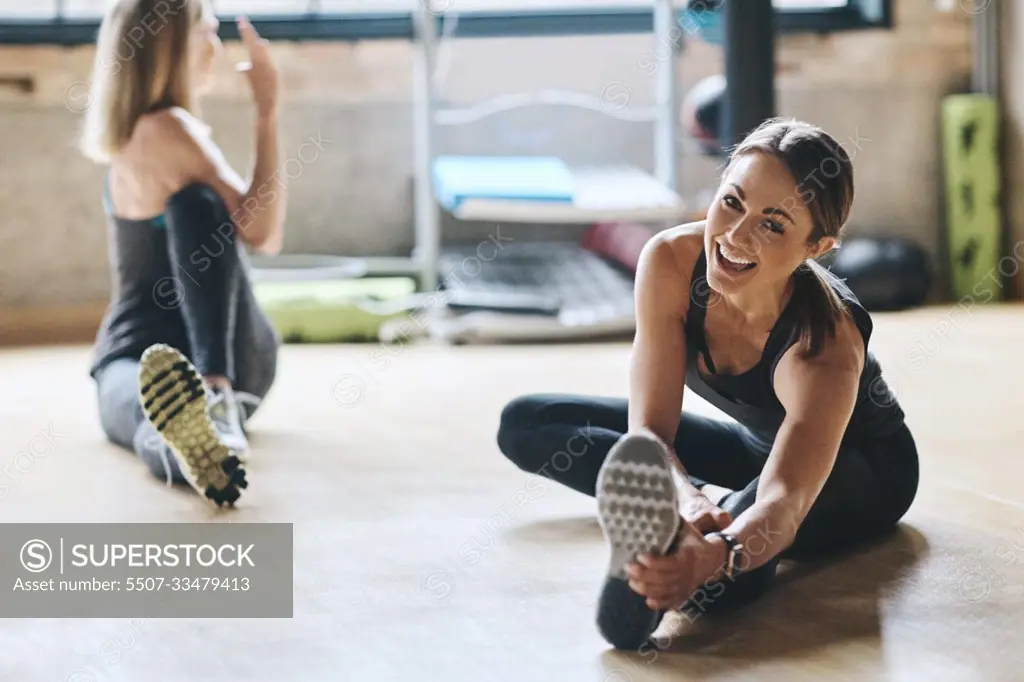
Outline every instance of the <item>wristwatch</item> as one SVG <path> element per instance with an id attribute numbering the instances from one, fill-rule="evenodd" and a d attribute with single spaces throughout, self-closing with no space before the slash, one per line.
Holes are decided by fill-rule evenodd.
<path id="1" fill-rule="evenodd" d="M 724 567 L 725 576 L 731 580 L 735 578 L 742 570 L 741 565 L 744 549 L 744 545 L 734 537 L 727 533 L 720 531 L 713 531 L 707 535 L 714 535 L 723 539 L 727 547 L 727 555 Z"/>

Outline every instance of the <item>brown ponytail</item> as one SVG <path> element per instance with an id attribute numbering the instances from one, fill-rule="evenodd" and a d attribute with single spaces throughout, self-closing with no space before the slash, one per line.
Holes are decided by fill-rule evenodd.
<path id="1" fill-rule="evenodd" d="M 776 118 L 765 122 L 747 136 L 731 153 L 730 162 L 747 153 L 758 152 L 772 154 L 786 166 L 797 183 L 794 203 L 802 202 L 812 214 L 813 227 L 808 244 L 813 245 L 823 238 L 832 237 L 838 240 L 848 217 L 854 196 L 853 167 L 849 154 L 833 137 L 820 128 L 797 120 Z M 820 353 L 826 341 L 834 335 L 837 323 L 847 311 L 847 306 L 833 288 L 834 275 L 812 259 L 807 259 L 796 271 L 793 294 L 800 338 L 807 356 L 813 357 Z"/>
<path id="2" fill-rule="evenodd" d="M 834 276 L 818 263 L 809 259 L 800 267 L 802 277 L 798 279 L 794 295 L 801 298 L 796 307 L 801 341 L 804 345 L 806 357 L 815 357 L 820 353 L 826 340 L 835 335 L 837 321 L 848 311 L 847 305 L 836 292 L 831 283 Z"/>

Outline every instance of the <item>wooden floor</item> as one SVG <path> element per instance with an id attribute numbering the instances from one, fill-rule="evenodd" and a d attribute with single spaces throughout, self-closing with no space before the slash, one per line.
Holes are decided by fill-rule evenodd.
<path id="1" fill-rule="evenodd" d="M 660 680 L 780 681 L 1007 682 L 1024 679 L 1024 365 L 1024 307 L 966 312 L 942 308 L 878 317 L 874 349 L 888 368 L 919 444 L 923 460 L 921 492 L 896 538 L 834 562 L 785 570 L 772 594 L 740 614 L 693 624 L 665 623 L 666 650 L 627 654 L 611 652 L 593 627 L 595 596 L 607 557 L 591 500 L 543 481 L 528 503 L 516 505 L 528 478 L 501 458 L 493 439 L 503 403 L 520 392 L 545 391 L 621 394 L 626 386 L 628 345 L 448 349 L 409 345 L 384 353 L 376 346 L 288 347 L 282 356 L 278 383 L 255 422 L 250 492 L 233 513 L 217 513 L 187 491 L 167 490 L 131 456 L 105 443 L 98 426 L 85 346 L 0 351 L 3 386 L 0 426 L 0 471 L 10 471 L 11 461 L 42 430 L 54 433 L 54 449 L 11 482 L 0 506 L 3 522 L 285 521 L 295 523 L 295 618 L 274 620 L 0 620 L 0 680 L 15 682 L 179 682 L 199 680 L 300 682 L 406 680 L 446 682 L 642 682 Z M 686 409 L 713 412 L 688 394 Z"/>

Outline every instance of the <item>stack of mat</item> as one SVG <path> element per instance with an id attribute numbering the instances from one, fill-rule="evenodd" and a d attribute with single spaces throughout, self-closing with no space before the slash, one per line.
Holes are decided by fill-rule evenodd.
<path id="1" fill-rule="evenodd" d="M 571 170 L 562 160 L 555 157 L 493 157 L 443 156 L 436 159 L 433 168 L 433 177 L 438 201 L 448 211 L 457 212 L 467 200 L 499 200 L 530 201 L 572 204 L 574 193 L 574 180 Z"/>
<path id="2" fill-rule="evenodd" d="M 286 282 L 258 282 L 254 284 L 255 295 L 273 325 L 286 343 L 323 343 L 377 341 L 381 327 L 387 321 L 408 314 L 400 303 L 415 293 L 416 285 L 413 279 L 405 277 L 363 278 L 340 280 L 321 280 Z"/>
<path id="3" fill-rule="evenodd" d="M 678 194 L 638 167 L 627 164 L 571 166 L 558 157 L 535 157 L 441 156 L 434 161 L 432 175 L 436 199 L 440 205 L 458 219 L 484 221 L 582 224 L 613 220 L 656 221 L 678 221 L 685 212 L 685 206 Z"/>

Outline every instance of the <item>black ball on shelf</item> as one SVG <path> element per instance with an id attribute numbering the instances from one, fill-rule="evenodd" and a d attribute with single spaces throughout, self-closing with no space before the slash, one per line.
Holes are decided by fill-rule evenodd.
<path id="1" fill-rule="evenodd" d="M 932 285 L 932 269 L 927 255 L 922 247 L 910 240 L 894 237 L 858 237 L 843 242 L 841 246 L 820 262 L 848 285 L 866 309 L 873 311 L 894 311 L 920 306 L 926 301 Z"/>

